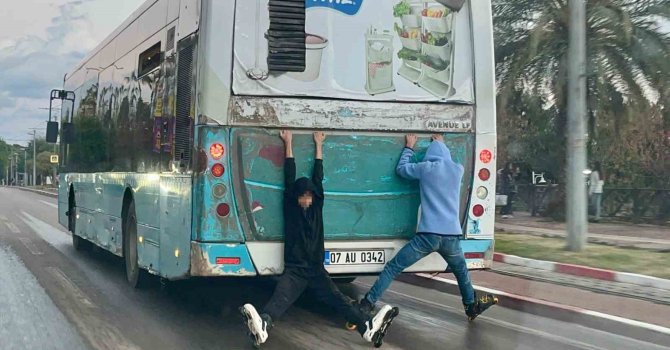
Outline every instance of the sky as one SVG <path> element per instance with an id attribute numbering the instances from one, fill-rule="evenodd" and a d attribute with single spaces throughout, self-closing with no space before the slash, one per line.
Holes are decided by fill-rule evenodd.
<path id="1" fill-rule="evenodd" d="M 145 0 L 3 0 L 0 15 L 0 138 L 10 143 L 26 145 L 32 128 L 45 128 L 48 117 L 49 93 L 52 89 L 62 88 L 63 77 L 91 50 L 128 17 Z M 662 23 L 664 30 L 670 32 L 670 23 Z M 38 135 L 44 136 L 45 130 L 38 130 Z"/>
<path id="2" fill-rule="evenodd" d="M 3 1 L 0 17 L 0 137 L 9 143 L 26 145 L 32 128 L 45 128 L 48 117 L 49 97 L 50 90 L 62 88 L 64 74 L 68 72 L 136 9 L 142 4 L 144 0 L 23 0 L 21 1 Z M 38 137 L 45 135 L 45 130 L 37 130 Z"/>

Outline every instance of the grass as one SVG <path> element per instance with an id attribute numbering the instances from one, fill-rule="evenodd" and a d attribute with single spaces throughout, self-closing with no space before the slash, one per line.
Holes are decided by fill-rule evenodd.
<path id="1" fill-rule="evenodd" d="M 543 260 L 587 266 L 611 270 L 641 274 L 670 279 L 670 253 L 656 252 L 639 249 L 631 249 L 592 244 L 588 244 L 584 252 L 578 253 L 565 251 L 565 239 L 547 238 L 520 234 L 496 233 L 495 240 L 495 252 L 514 255 L 527 258 Z"/>

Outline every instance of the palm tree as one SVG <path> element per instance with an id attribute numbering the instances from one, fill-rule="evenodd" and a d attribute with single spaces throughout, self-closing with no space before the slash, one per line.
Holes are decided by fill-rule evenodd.
<path id="1" fill-rule="evenodd" d="M 669 23 L 670 9 L 670 0 L 587 0 L 587 79 L 589 126 L 592 133 L 600 127 L 613 127 L 617 134 L 632 110 L 656 105 L 667 106 L 670 96 L 668 73 L 670 69 L 670 34 L 661 32 L 660 23 Z M 555 125 L 559 135 L 563 135 L 567 102 L 567 63 L 569 15 L 568 0 L 494 0 L 493 5 L 496 51 L 497 78 L 499 85 L 499 109 L 502 117 L 511 109 L 508 102 L 519 93 L 537 97 L 559 111 Z M 667 119 L 669 108 L 663 108 Z"/>

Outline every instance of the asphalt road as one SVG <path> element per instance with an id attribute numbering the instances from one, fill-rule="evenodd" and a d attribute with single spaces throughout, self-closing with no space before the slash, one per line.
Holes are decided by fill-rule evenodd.
<path id="1" fill-rule="evenodd" d="M 122 260 L 99 250 L 80 254 L 72 248 L 70 235 L 57 223 L 56 199 L 8 188 L 0 188 L 0 349 L 251 349 L 236 308 L 245 302 L 262 305 L 272 293 L 272 281 L 252 279 L 191 280 L 171 283 L 161 289 L 159 281 L 141 291 L 126 286 Z M 385 340 L 385 349 L 633 349 L 670 349 L 670 343 L 658 344 L 660 338 L 643 341 L 596 329 L 496 306 L 473 323 L 466 322 L 459 297 L 437 291 L 426 286 L 395 282 L 382 301 L 400 307 L 400 313 Z M 371 349 L 355 332 L 344 331 L 343 320 L 305 296 L 276 325 L 263 349 Z M 356 297 L 364 293 L 374 280 L 366 276 L 342 287 L 346 293 Z"/>

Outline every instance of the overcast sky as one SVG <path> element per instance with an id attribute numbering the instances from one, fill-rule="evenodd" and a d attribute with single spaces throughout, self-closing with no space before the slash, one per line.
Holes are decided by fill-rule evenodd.
<path id="1" fill-rule="evenodd" d="M 40 109 L 48 107 L 50 89 L 62 88 L 63 76 L 92 49 L 128 17 L 145 0 L 7 0 L 2 2 L 0 13 L 0 137 L 9 143 L 26 144 L 25 140 L 29 139 L 30 128 L 45 128 L 49 111 Z M 45 130 L 38 130 L 38 135 L 44 135 Z"/>

